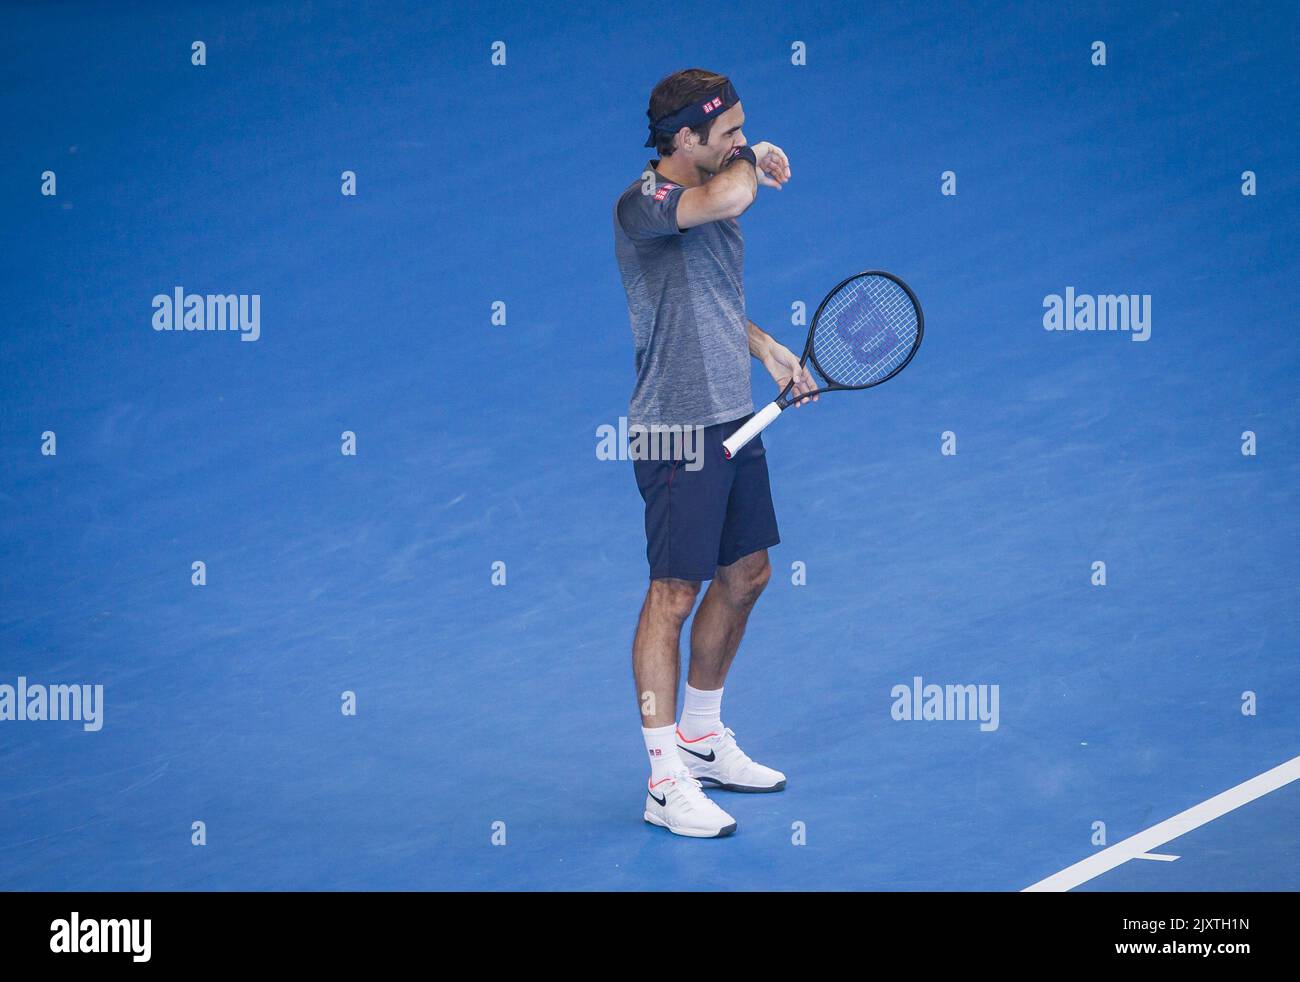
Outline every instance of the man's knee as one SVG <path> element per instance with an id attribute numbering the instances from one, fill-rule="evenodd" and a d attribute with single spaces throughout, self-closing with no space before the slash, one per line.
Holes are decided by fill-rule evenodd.
<path id="1" fill-rule="evenodd" d="M 766 549 L 745 557 L 728 567 L 724 575 L 720 577 L 733 603 L 741 607 L 752 607 L 765 588 L 771 577 L 772 571 Z"/>
<path id="2" fill-rule="evenodd" d="M 700 582 L 666 578 L 652 580 L 649 589 L 649 603 L 653 609 L 668 617 L 683 621 L 690 615 L 700 588 Z"/>

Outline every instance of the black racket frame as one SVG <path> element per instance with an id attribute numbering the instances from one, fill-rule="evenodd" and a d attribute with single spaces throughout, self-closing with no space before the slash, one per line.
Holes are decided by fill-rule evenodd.
<path id="1" fill-rule="evenodd" d="M 782 410 L 812 396 L 836 390 L 849 391 L 864 389 L 883 383 L 901 372 L 913 358 L 920 346 L 924 335 L 924 316 L 920 303 L 913 290 L 898 276 L 882 270 L 867 270 L 847 277 L 828 292 L 818 307 L 811 324 L 803 353 L 799 365 L 804 368 L 810 359 L 821 380 L 830 384 L 788 401 L 787 396 L 794 384 L 794 378 L 789 382 L 775 401 Z M 915 308 L 917 317 L 917 336 L 907 357 L 887 375 L 880 379 L 861 385 L 847 385 L 837 382 L 826 373 L 817 361 L 813 348 L 817 325 L 825 307 L 844 287 L 856 280 L 867 276 L 881 276 L 893 281 L 905 291 Z"/>

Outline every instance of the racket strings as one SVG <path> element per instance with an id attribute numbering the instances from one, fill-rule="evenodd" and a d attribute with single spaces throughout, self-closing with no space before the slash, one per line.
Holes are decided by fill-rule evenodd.
<path id="1" fill-rule="evenodd" d="M 918 329 L 917 311 L 907 291 L 889 277 L 870 275 L 853 280 L 834 295 L 822 310 L 813 339 L 813 352 L 817 365 L 828 380 L 846 386 L 862 386 L 876 383 L 888 377 L 906 361 L 917 341 Z"/>

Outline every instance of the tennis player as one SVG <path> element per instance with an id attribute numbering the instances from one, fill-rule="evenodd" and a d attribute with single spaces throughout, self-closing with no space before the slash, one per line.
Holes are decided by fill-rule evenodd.
<path id="1" fill-rule="evenodd" d="M 721 444 L 753 414 L 749 358 L 756 357 L 781 389 L 794 377 L 796 395 L 816 388 L 797 356 L 747 320 L 743 284 L 743 237 L 736 219 L 753 205 L 760 186 L 779 190 L 792 176 L 785 152 L 770 143 L 746 144 L 744 110 L 729 78 L 695 68 L 666 76 L 654 87 L 649 104 L 650 135 L 645 144 L 659 155 L 619 197 L 614 210 L 615 252 L 627 298 L 635 349 L 636 378 L 628 414 L 628 425 L 664 434 L 682 427 L 700 439 L 689 461 L 681 440 L 674 454 L 634 455 L 634 476 L 643 499 L 650 581 L 633 644 L 633 671 L 651 769 L 643 819 L 679 835 L 716 838 L 735 832 L 736 820 L 704 794 L 703 786 L 738 792 L 776 792 L 786 787 L 785 775 L 746 756 L 721 718 L 722 689 L 751 611 L 771 575 L 767 549 L 780 542 L 762 440 L 757 437 L 729 461 Z M 711 581 L 691 624 L 689 668 L 680 722 L 676 719 L 680 635 L 704 581 Z"/>

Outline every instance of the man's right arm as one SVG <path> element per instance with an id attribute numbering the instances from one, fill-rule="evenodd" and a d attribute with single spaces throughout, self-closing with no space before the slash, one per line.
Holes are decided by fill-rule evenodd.
<path id="1" fill-rule="evenodd" d="M 750 207 L 757 196 L 758 184 L 755 167 L 743 158 L 735 158 L 704 185 L 687 189 L 681 194 L 677 204 L 677 225 L 684 229 L 716 221 L 738 217 Z"/>

